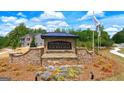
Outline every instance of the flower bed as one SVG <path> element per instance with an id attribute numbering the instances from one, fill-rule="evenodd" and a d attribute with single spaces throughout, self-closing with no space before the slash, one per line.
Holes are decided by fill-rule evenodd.
<path id="1" fill-rule="evenodd" d="M 44 72 L 37 72 L 36 75 L 38 78 L 38 80 L 49 81 L 61 81 L 74 80 L 78 77 L 81 71 L 81 68 L 77 67 L 65 67 L 63 66 L 59 67 L 49 66 L 49 68 L 48 66 Z"/>

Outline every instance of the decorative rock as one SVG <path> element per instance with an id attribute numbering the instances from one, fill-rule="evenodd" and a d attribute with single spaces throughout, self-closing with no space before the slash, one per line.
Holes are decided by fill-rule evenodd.
<path id="1" fill-rule="evenodd" d="M 50 77 L 52 73 L 48 71 L 45 71 L 44 73 L 40 75 L 41 80 L 46 80 L 44 81 L 50 80 Z"/>
<path id="2" fill-rule="evenodd" d="M 53 66 L 48 66 L 47 69 L 49 71 L 54 71 L 55 69 L 55 67 Z"/>
<path id="3" fill-rule="evenodd" d="M 11 79 L 12 78 L 6 77 L 0 77 L 0 81 L 10 81 Z"/>

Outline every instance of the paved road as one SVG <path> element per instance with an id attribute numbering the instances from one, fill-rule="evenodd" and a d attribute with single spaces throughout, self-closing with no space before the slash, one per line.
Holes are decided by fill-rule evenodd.
<path id="1" fill-rule="evenodd" d="M 110 50 L 110 53 L 117 55 L 124 58 L 124 54 L 123 54 L 117 51 L 121 50 L 117 47 L 115 47 L 114 50 Z"/>

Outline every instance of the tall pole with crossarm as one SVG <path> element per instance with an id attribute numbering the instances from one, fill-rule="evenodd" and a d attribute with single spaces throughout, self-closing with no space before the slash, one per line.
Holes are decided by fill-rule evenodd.
<path id="1" fill-rule="evenodd" d="M 100 28 L 100 23 L 96 17 L 95 16 L 94 11 L 93 14 L 93 19 L 95 23 L 96 29 L 96 30 L 98 33 L 98 52 L 100 48 L 100 40 L 101 32 L 99 28 Z"/>
<path id="2" fill-rule="evenodd" d="M 95 49 L 94 38 L 94 32 L 93 30 L 92 41 L 92 42 L 93 54 L 94 56 Z"/>

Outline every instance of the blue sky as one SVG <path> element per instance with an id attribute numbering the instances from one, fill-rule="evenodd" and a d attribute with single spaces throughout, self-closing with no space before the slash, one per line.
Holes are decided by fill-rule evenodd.
<path id="1" fill-rule="evenodd" d="M 48 31 L 52 31 L 57 28 L 63 28 L 67 29 L 70 28 L 81 29 L 85 29 L 89 28 L 91 29 L 95 29 L 95 27 L 94 23 L 92 19 L 93 12 L 91 11 L 0 11 L 0 35 L 6 35 L 8 33 L 20 23 L 24 22 L 25 23 L 27 27 L 29 27 L 33 29 L 42 28 L 47 30 Z M 100 23 L 104 25 L 105 29 L 109 34 L 111 36 L 118 32 L 119 31 L 124 27 L 124 11 L 95 11 L 94 14 L 100 22 Z"/>

